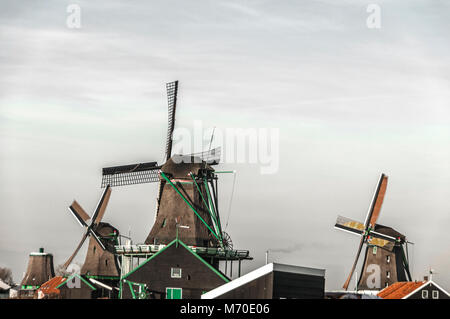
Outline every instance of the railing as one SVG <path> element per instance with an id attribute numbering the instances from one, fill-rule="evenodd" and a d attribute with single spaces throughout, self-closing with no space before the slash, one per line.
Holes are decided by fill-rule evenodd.
<path id="1" fill-rule="evenodd" d="M 252 259 L 249 254 L 249 250 L 225 250 L 221 248 L 200 247 L 192 246 L 187 246 L 196 253 L 202 256 L 207 256 L 219 258 L 224 259 Z M 167 245 L 156 245 L 139 244 L 135 245 L 116 245 L 115 250 L 116 254 L 123 255 L 136 255 L 134 256 L 150 255 L 154 254 L 163 249 Z"/>

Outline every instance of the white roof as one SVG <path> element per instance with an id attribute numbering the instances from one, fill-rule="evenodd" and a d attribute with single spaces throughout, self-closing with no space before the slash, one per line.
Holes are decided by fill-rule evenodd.
<path id="1" fill-rule="evenodd" d="M 12 287 L 10 286 L 4 282 L 0 279 L 0 289 L 4 290 L 8 290 Z"/>
<path id="2" fill-rule="evenodd" d="M 325 269 L 320 269 L 312 268 L 290 265 L 274 263 L 270 263 L 251 272 L 214 289 L 206 293 L 201 296 L 202 299 L 213 299 L 226 293 L 232 290 L 256 279 L 274 271 L 293 273 L 300 274 L 325 277 Z"/>
<path id="3" fill-rule="evenodd" d="M 33 256 L 52 256 L 52 254 L 51 253 L 41 252 L 43 253 L 39 252 L 32 252 L 28 255 Z"/>

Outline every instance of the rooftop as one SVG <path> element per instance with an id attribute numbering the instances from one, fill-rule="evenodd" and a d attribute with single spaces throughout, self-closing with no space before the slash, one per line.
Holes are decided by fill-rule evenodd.
<path id="1" fill-rule="evenodd" d="M 420 287 L 426 282 L 424 281 L 416 281 L 414 282 L 397 282 L 389 286 L 382 290 L 378 293 L 378 296 L 384 299 L 401 299 L 406 296 L 408 295 Z"/>

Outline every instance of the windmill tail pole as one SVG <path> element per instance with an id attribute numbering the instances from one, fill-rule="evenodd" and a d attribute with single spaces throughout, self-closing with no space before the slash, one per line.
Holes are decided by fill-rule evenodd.
<path id="1" fill-rule="evenodd" d="M 364 239 L 365 241 L 364 235 L 361 239 L 358 250 L 356 255 L 355 260 L 352 267 L 350 272 L 343 286 L 344 290 L 347 290 L 350 283 L 350 281 L 354 272 L 360 255 L 362 248 L 364 244 Z"/>

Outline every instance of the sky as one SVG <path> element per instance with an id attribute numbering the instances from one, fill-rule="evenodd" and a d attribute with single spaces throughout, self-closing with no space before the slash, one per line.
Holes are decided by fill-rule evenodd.
<path id="1" fill-rule="evenodd" d="M 263 266 L 268 248 L 270 261 L 326 269 L 326 289 L 339 289 L 350 270 L 359 241 L 358 237 L 333 229 L 338 214 L 363 222 L 380 173 L 389 175 L 389 183 L 379 222 L 403 233 L 414 245 L 410 247 L 413 278 L 420 279 L 432 268 L 435 272 L 434 279 L 445 288 L 450 289 L 450 200 L 450 92 L 449 21 L 450 5 L 447 1 L 276 1 L 272 0 L 122 1 L 27 1 L 3 0 L 0 18 L 0 266 L 12 268 L 16 283 L 22 279 L 29 253 L 43 247 L 54 255 L 55 265 L 65 262 L 84 232 L 66 209 L 75 198 L 89 212 L 93 211 L 102 191 L 100 187 L 102 167 L 148 161 L 163 162 L 167 121 L 166 82 L 180 80 L 176 127 L 192 130 L 197 119 L 206 128 L 274 128 L 279 130 L 278 150 L 279 166 L 275 174 L 262 174 L 259 163 L 224 163 L 218 168 L 238 171 L 232 201 L 233 177 L 223 175 L 220 181 L 220 205 L 223 219 L 229 219 L 227 230 L 236 248 L 250 250 L 254 260 L 244 264 L 244 272 Z M 113 189 L 105 219 L 126 234 L 130 232 L 135 242 L 144 242 L 153 222 L 157 187 L 154 183 Z M 372 2 L 380 7 L 381 28 L 367 28 L 368 6 Z M 81 28 L 69 28 L 67 7 L 74 3 L 80 6 Z M 83 250 L 76 259 L 83 262 Z"/>

